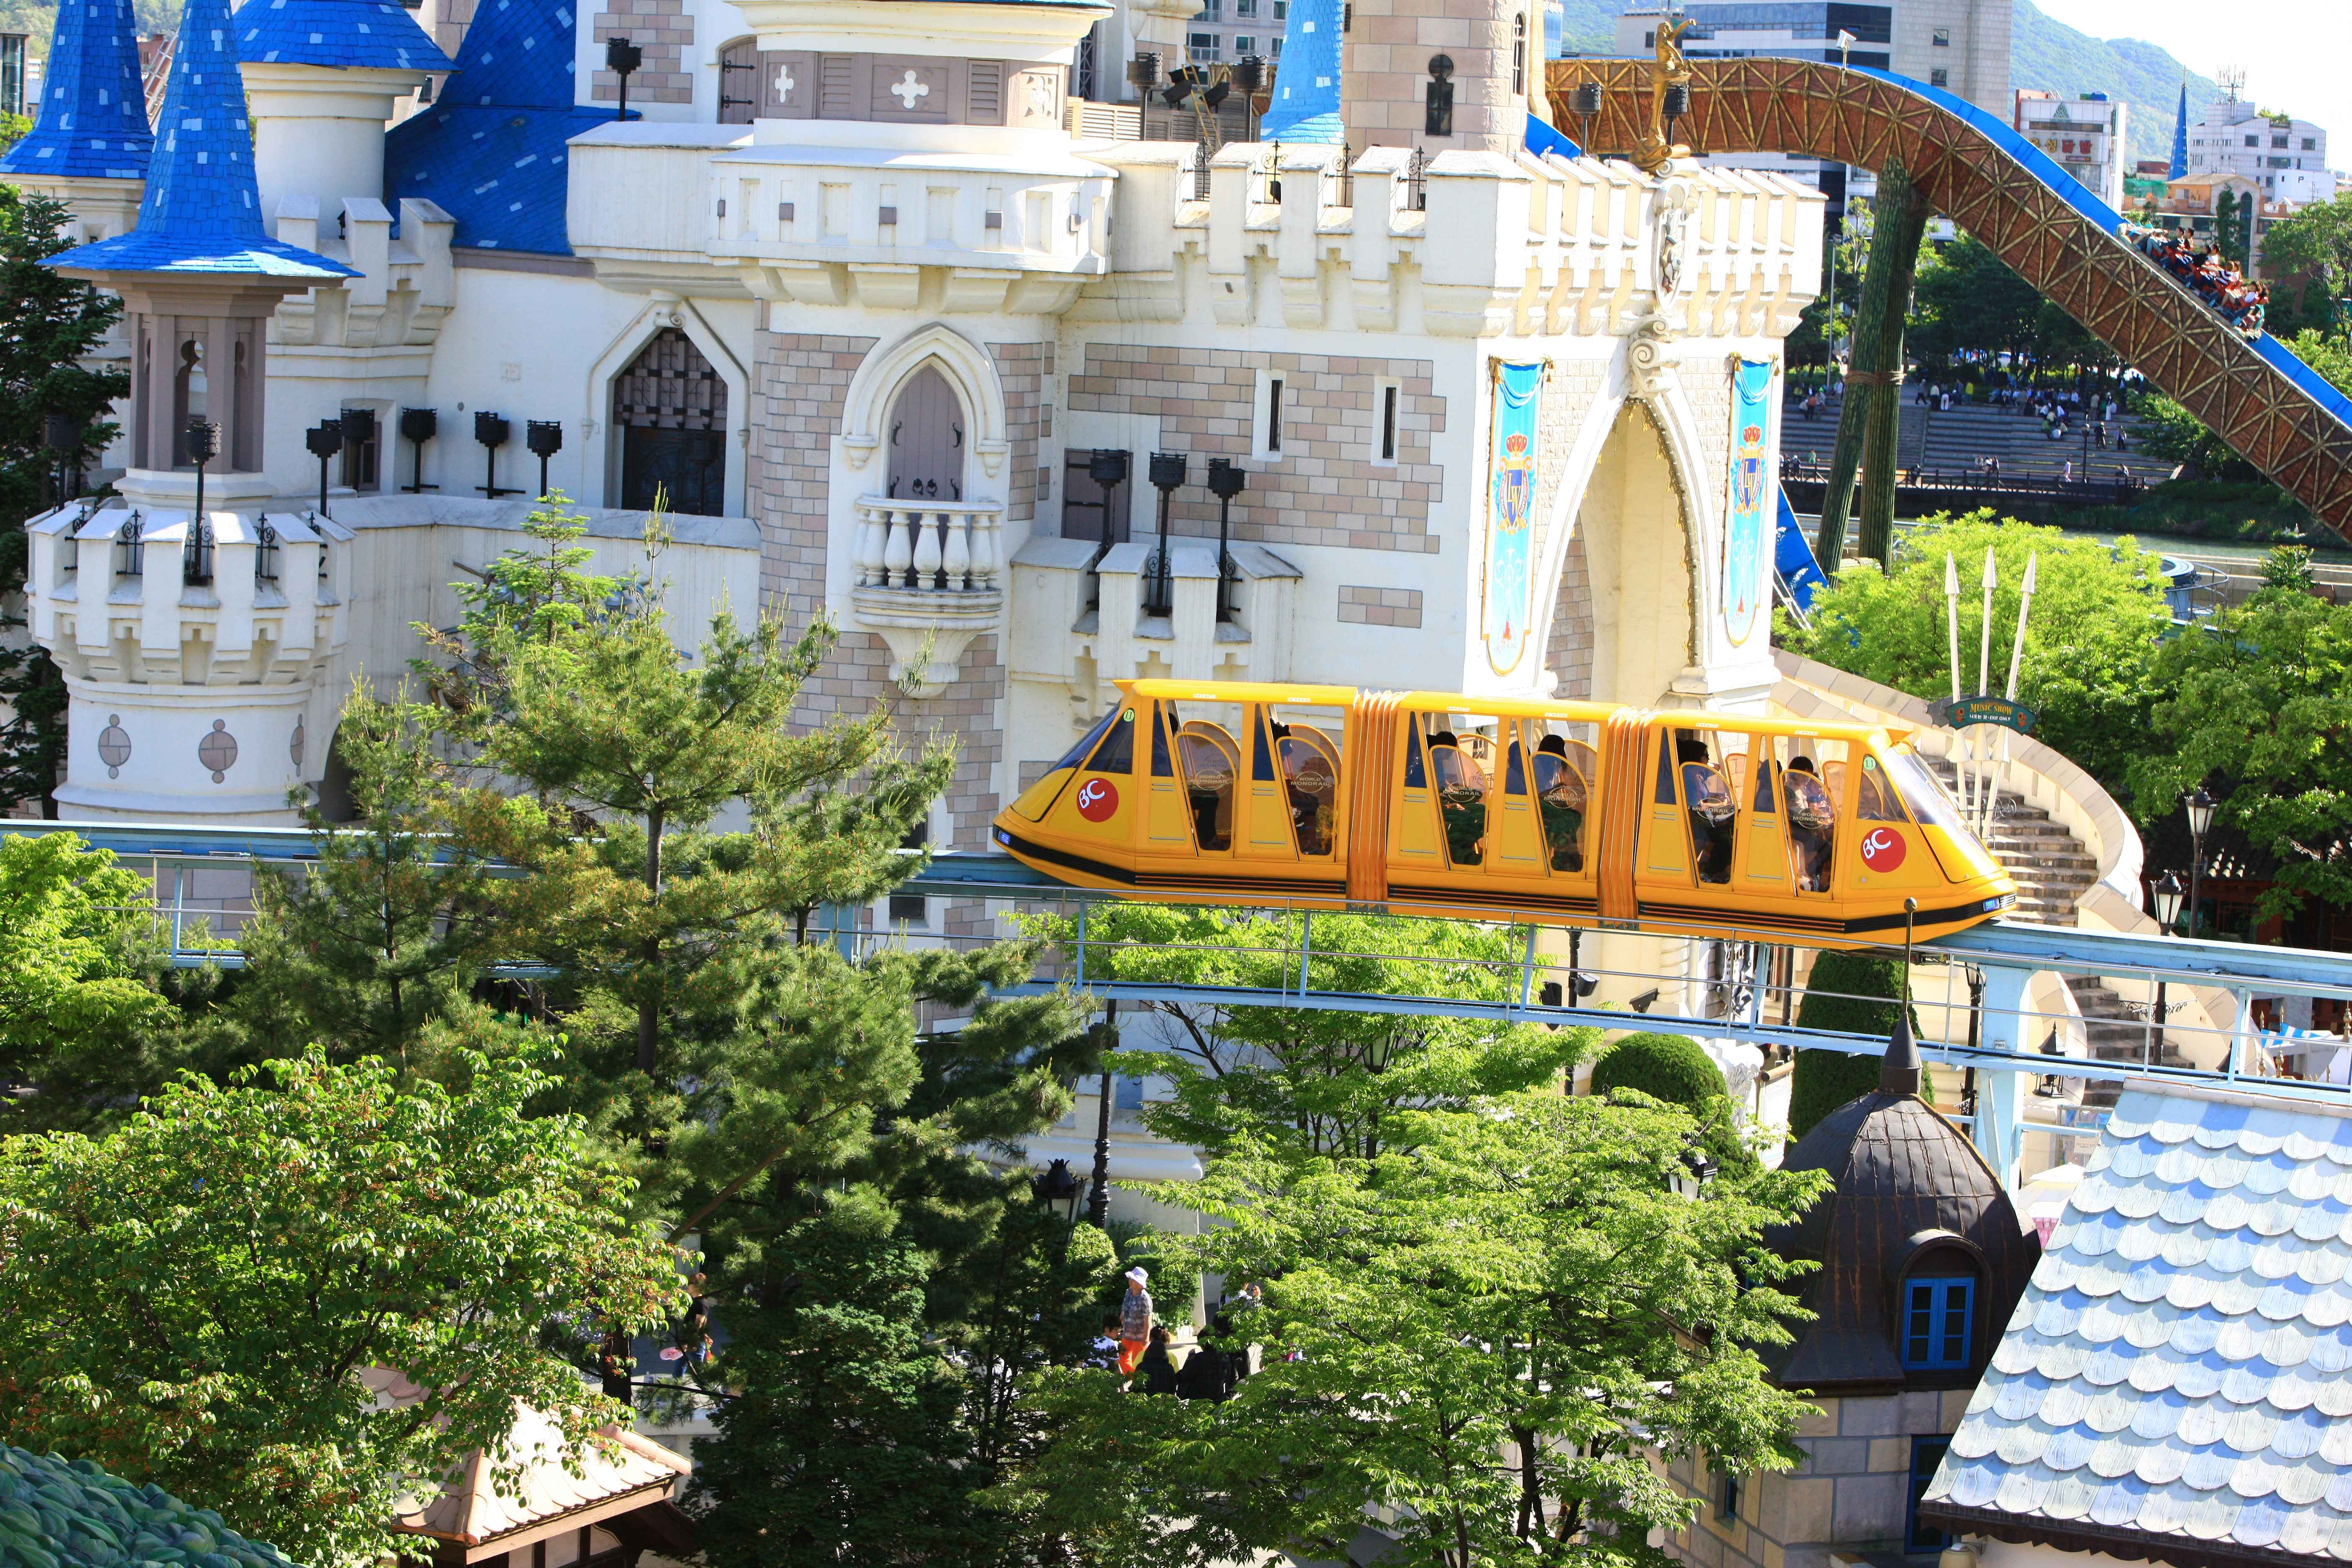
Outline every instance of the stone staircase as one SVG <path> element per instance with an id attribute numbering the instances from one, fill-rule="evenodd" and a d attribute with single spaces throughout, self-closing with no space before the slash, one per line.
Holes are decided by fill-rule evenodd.
<path id="1" fill-rule="evenodd" d="M 2076 904 L 2097 879 L 2096 858 L 2061 824 L 2012 792 L 2000 791 L 1996 795 L 1993 830 L 1986 845 L 2019 887 L 2019 900 L 2010 917 L 2054 926 L 2077 924 Z M 2085 1040 L 2092 1056 L 2101 1060 L 2142 1062 L 2149 1059 L 2150 1028 L 2147 1021 L 2135 1016 L 2124 999 L 2096 977 L 2069 976 L 2065 982 L 2083 1016 Z M 2119 1087 L 2113 1079 L 2088 1083 L 2084 1103 L 2102 1108 L 2113 1105 Z M 1944 784 L 1957 795 L 1956 770 L 1950 763 L 1929 760 Z M 2179 1053 L 2168 1043 L 2154 1058 L 2167 1065 L 2188 1065 Z"/>

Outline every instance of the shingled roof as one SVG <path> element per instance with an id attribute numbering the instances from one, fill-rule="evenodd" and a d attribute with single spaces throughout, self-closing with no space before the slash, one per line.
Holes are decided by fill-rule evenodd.
<path id="1" fill-rule="evenodd" d="M 2252 1098 L 2202 1088 L 2130 1086 L 2123 1095 L 1920 1507 L 1920 1518 L 1968 1533 L 2198 1568 L 2221 1564 L 2339 1565 L 2352 1562 L 2352 1106 Z"/>
<path id="2" fill-rule="evenodd" d="M 152 1484 L 141 1486 L 100 1469 L 86 1459 L 72 1461 L 0 1446 L 0 1552 L 20 1568 L 49 1562 L 62 1568 L 173 1568 L 183 1564 L 225 1563 L 234 1568 L 294 1568 L 270 1545 L 248 1540 L 227 1527 L 216 1512 L 193 1508 Z"/>

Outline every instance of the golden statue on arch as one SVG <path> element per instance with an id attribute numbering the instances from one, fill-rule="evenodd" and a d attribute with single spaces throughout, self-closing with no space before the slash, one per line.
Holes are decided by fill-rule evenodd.
<path id="1" fill-rule="evenodd" d="M 1686 108 L 1692 74 L 1680 43 L 1696 24 L 1693 20 L 1664 18 L 1654 34 L 1655 54 L 1650 79 L 1651 110 L 1650 122 L 1633 155 L 1636 164 L 1646 173 L 1654 173 L 1670 160 L 1690 156 L 1688 145 L 1668 142 L 1667 98 L 1671 89 L 1679 88 L 1682 100 Z"/>

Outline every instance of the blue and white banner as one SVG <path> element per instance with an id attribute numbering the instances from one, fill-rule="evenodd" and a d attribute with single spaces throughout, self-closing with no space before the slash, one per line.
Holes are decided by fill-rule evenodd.
<path id="1" fill-rule="evenodd" d="M 1727 636 L 1734 645 L 1744 644 L 1754 634 L 1768 601 L 1765 572 L 1768 518 L 1776 509 L 1772 495 L 1778 481 L 1768 466 L 1766 439 L 1775 363 L 1741 358 L 1733 370 L 1731 436 L 1722 595 Z"/>
<path id="2" fill-rule="evenodd" d="M 1538 468 L 1538 416 L 1545 364 L 1496 362 L 1492 417 L 1489 507 L 1482 606 L 1482 635 L 1490 667 L 1498 676 L 1512 673 L 1525 656 L 1533 617 L 1533 506 Z"/>

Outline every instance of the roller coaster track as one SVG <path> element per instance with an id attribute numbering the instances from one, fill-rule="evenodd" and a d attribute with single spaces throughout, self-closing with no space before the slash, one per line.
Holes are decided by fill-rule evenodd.
<path id="1" fill-rule="evenodd" d="M 2352 402 L 2268 334 L 2248 340 L 2121 237 L 2121 217 L 2008 125 L 1946 91 L 1882 71 L 1796 59 L 1690 59 L 1692 108 L 1675 131 L 1697 153 L 1776 153 L 1813 156 L 1875 171 L 1898 159 L 1930 205 L 1990 248 L 2337 533 L 2352 540 Z M 1550 63 L 1547 84 L 1558 126 L 1580 135 L 1586 151 L 1609 157 L 1628 155 L 1648 127 L 1651 61 L 1570 59 Z M 1572 111 L 1572 92 L 1584 80 L 1601 86 L 1601 108 L 1587 128 Z"/>

